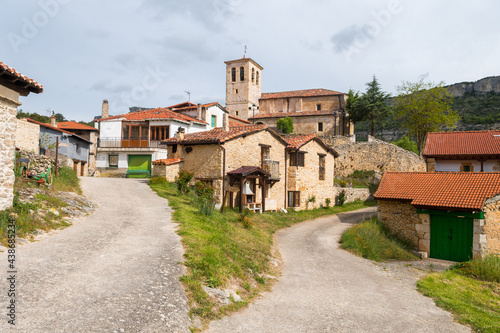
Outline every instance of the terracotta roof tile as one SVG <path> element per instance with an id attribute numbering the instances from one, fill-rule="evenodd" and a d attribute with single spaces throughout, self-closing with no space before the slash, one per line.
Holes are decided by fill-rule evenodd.
<path id="1" fill-rule="evenodd" d="M 1 62 L 0 63 L 0 76 L 4 75 L 6 73 L 14 78 L 20 80 L 16 82 L 14 82 L 15 85 L 19 85 L 21 89 L 22 88 L 27 89 L 32 92 L 37 93 L 42 93 L 43 91 L 43 86 L 32 79 L 18 72 L 14 69 Z M 28 87 L 26 88 L 25 86 L 27 83 Z M 22 83 L 20 84 L 17 83 Z"/>
<path id="2" fill-rule="evenodd" d="M 186 134 L 183 140 L 181 141 L 174 137 L 168 139 L 162 142 L 169 144 L 178 144 L 176 143 L 185 144 L 214 143 L 222 143 L 240 136 L 258 132 L 266 129 L 268 127 L 265 125 L 250 125 L 248 126 L 243 126 L 229 127 L 229 131 L 224 131 L 223 128 L 215 128 L 209 131 L 205 131 L 194 133 Z"/>
<path id="3" fill-rule="evenodd" d="M 493 130 L 489 131 L 475 131 L 453 132 L 434 132 L 428 133 L 425 147 L 423 153 L 424 156 L 432 157 L 447 156 L 454 156 L 489 155 L 500 155 L 500 130 Z"/>
<path id="4" fill-rule="evenodd" d="M 80 130 L 99 131 L 96 128 L 83 124 L 72 121 L 67 121 L 69 122 L 61 122 L 57 123 L 57 128 L 61 129 L 70 130 Z"/>
<path id="5" fill-rule="evenodd" d="M 42 123 L 29 118 L 26 118 L 27 121 L 33 123 L 34 123 L 47 128 L 60 132 L 65 133 L 78 138 L 82 140 L 87 142 L 92 143 L 92 142 L 73 133 L 56 127 L 54 127 L 47 123 Z"/>
<path id="6" fill-rule="evenodd" d="M 239 123 L 248 124 L 252 124 L 251 122 L 234 116 L 228 115 L 228 116 L 230 120 L 233 119 L 234 121 L 234 123 L 239 122 Z"/>
<path id="7" fill-rule="evenodd" d="M 255 117 L 251 117 L 248 119 L 274 118 L 295 117 L 311 116 L 334 115 L 339 114 L 340 110 L 322 110 L 318 111 L 312 111 L 290 112 L 284 112 L 262 113 L 255 115 Z"/>
<path id="8" fill-rule="evenodd" d="M 282 92 L 262 93 L 260 99 L 274 99 L 281 98 L 302 97 L 314 97 L 319 96 L 340 95 L 344 95 L 344 93 L 336 91 L 325 89 L 305 89 L 307 90 L 286 91 Z"/>
<path id="9" fill-rule="evenodd" d="M 192 103 L 184 103 L 174 106 L 166 107 L 169 109 L 176 112 L 183 111 L 191 110 L 195 110 L 197 109 L 197 105 Z M 220 108 L 227 112 L 228 111 L 217 102 L 213 102 L 211 103 L 203 104 L 200 106 L 207 108 L 215 105 L 219 105 Z M 182 105 L 185 104 L 187 105 Z"/>
<path id="10" fill-rule="evenodd" d="M 448 172 L 426 173 L 417 172 L 413 173 L 393 172 L 386 172 L 383 176 L 377 191 L 374 196 L 377 199 L 402 200 L 409 200 L 413 206 L 444 209 L 481 210 L 484 205 L 485 200 L 494 196 L 500 194 L 500 173 L 496 172 L 481 172 L 477 173 L 465 172 Z"/>
<path id="11" fill-rule="evenodd" d="M 184 159 L 182 158 L 173 158 L 169 159 L 163 159 L 157 160 L 152 162 L 153 165 L 170 165 L 179 163 L 184 161 Z"/>
<path id="12" fill-rule="evenodd" d="M 257 172 L 256 171 L 265 175 L 270 176 L 270 174 L 266 171 L 256 166 L 243 166 L 239 168 L 238 168 L 227 173 L 229 175 L 241 175 L 246 176 L 255 172 Z"/>
<path id="13" fill-rule="evenodd" d="M 291 135 L 283 136 L 283 138 L 287 141 L 288 145 L 288 148 L 298 149 L 308 142 L 316 137 L 316 135 L 312 134 L 303 135 L 299 134 L 294 134 L 296 135 Z"/>
<path id="14" fill-rule="evenodd" d="M 207 124 L 206 122 L 180 113 L 175 112 L 167 108 L 156 108 L 142 111 L 132 112 L 125 114 L 113 116 L 107 118 L 97 119 L 99 122 L 112 119 L 118 119 L 122 118 L 129 121 L 154 120 L 178 120 L 186 122 L 194 122 L 203 124 Z"/>

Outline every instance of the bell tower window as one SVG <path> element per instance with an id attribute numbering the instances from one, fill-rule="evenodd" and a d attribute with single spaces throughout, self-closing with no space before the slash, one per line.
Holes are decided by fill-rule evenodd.
<path id="1" fill-rule="evenodd" d="M 240 67 L 240 81 L 244 81 L 245 79 L 244 67 Z"/>
<path id="2" fill-rule="evenodd" d="M 254 82 L 255 74 L 255 70 L 253 67 L 252 70 L 251 81 Z"/>
<path id="3" fill-rule="evenodd" d="M 236 68 L 232 68 L 231 71 L 231 78 L 232 82 L 235 82 L 236 80 Z"/>
<path id="4" fill-rule="evenodd" d="M 259 71 L 257 71 L 256 74 L 256 84 L 259 85 Z"/>

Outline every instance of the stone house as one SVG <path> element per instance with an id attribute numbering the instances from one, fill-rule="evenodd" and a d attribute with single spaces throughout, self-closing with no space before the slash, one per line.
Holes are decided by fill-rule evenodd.
<path id="1" fill-rule="evenodd" d="M 203 104 L 183 103 L 163 108 L 148 109 L 115 116 L 109 116 L 109 110 L 107 101 L 103 101 L 103 112 L 101 118 L 95 120 L 100 132 L 100 137 L 98 142 L 96 167 L 101 172 L 123 174 L 129 170 L 145 170 L 151 172 L 152 162 L 167 158 L 167 150 L 160 145 L 161 141 L 173 137 L 177 132 L 192 133 L 206 131 L 210 129 L 222 126 L 223 117 L 228 112 L 217 103 Z"/>
<path id="2" fill-rule="evenodd" d="M 485 131 L 444 132 L 436 132 L 428 133 L 425 147 L 423 152 L 423 156 L 426 160 L 427 168 L 427 172 L 433 172 L 450 171 L 457 172 L 461 171 L 466 172 L 491 172 L 500 171 L 500 130 L 489 130 Z"/>
<path id="3" fill-rule="evenodd" d="M 89 153 L 92 142 L 71 132 L 55 127 L 55 116 L 52 119 L 52 125 L 50 124 L 42 123 L 28 118 L 27 121 L 40 126 L 40 146 L 45 150 L 45 154 L 55 158 L 56 145 L 59 141 L 58 154 L 58 167 L 65 165 L 72 168 L 78 176 L 88 176 L 88 171 Z"/>
<path id="4" fill-rule="evenodd" d="M 439 172 L 431 173 L 415 172 L 411 173 L 395 172 L 386 172 L 383 176 L 378 189 L 374 196 L 378 203 L 378 217 L 391 231 L 412 243 L 417 250 L 421 252 L 422 256 L 455 261 L 464 261 L 493 253 L 500 253 L 500 172 Z"/>
<path id="5" fill-rule="evenodd" d="M 43 93 L 43 86 L 18 72 L 14 69 L 0 62 L 0 148 L 0 187 L 0 210 L 6 209 L 12 206 L 14 196 L 13 191 L 15 177 L 14 173 L 15 159 L 15 139 L 17 123 L 16 114 L 17 116 L 17 109 L 21 104 L 19 100 L 20 96 L 27 96 L 31 93 Z"/>
<path id="6" fill-rule="evenodd" d="M 99 130 L 94 127 L 72 121 L 68 121 L 66 122 L 61 122 L 57 123 L 57 128 L 65 130 L 85 139 L 91 142 L 89 149 L 88 170 L 88 174 L 91 175 L 95 172 L 96 168 L 96 164 L 97 144 L 99 136 Z"/>
<path id="7" fill-rule="evenodd" d="M 324 201 L 328 196 L 333 203 L 335 194 L 333 184 L 334 157 L 336 152 L 315 136 L 291 136 L 285 139 L 265 125 L 236 126 L 230 127 L 226 125 L 222 128 L 217 128 L 210 131 L 182 135 L 163 141 L 168 147 L 168 159 L 154 163 L 153 175 L 163 176 L 173 182 L 180 170 L 185 170 L 194 174 L 194 181 L 208 182 L 215 190 L 215 202 L 222 205 L 225 198 L 226 206 L 264 211 L 292 207 L 299 209 L 312 208 L 307 199 L 313 195 L 317 197 L 316 205 Z"/>
<path id="8" fill-rule="evenodd" d="M 15 139 L 15 145 L 17 149 L 28 152 L 33 152 L 37 154 L 39 153 L 40 130 L 40 126 L 37 124 L 29 122 L 27 119 L 17 119 L 17 125 Z"/>
<path id="9" fill-rule="evenodd" d="M 262 93 L 261 87 L 263 67 L 249 57 L 225 62 L 226 66 L 226 108 L 232 117 L 238 117 L 256 124 L 265 124 L 272 127 L 276 125 L 277 120 L 284 117 L 291 117 L 294 122 L 294 132 L 302 134 L 315 134 L 321 136 L 348 136 L 354 133 L 353 126 L 345 109 L 345 105 L 347 97 L 345 93 L 324 89 L 312 89 L 267 93 Z"/>

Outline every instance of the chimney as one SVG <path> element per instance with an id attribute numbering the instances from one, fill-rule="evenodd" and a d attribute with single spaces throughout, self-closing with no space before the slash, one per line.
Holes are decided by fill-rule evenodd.
<path id="1" fill-rule="evenodd" d="M 202 107 L 200 103 L 198 103 L 197 106 L 197 118 L 198 120 L 202 120 Z"/>
<path id="2" fill-rule="evenodd" d="M 55 115 L 53 114 L 50 119 L 50 125 L 53 127 L 57 127 L 57 124 Z"/>
<path id="3" fill-rule="evenodd" d="M 229 132 L 229 122 L 228 113 L 224 113 L 223 118 L 223 131 L 227 132 L 228 130 Z"/>
<path id="4" fill-rule="evenodd" d="M 102 118 L 108 118 L 109 116 L 109 107 L 108 100 L 104 99 L 102 105 Z"/>
<path id="5" fill-rule="evenodd" d="M 185 129 L 180 127 L 179 126 L 177 133 L 176 131 L 176 135 L 175 135 L 178 140 L 181 141 L 184 139 Z"/>

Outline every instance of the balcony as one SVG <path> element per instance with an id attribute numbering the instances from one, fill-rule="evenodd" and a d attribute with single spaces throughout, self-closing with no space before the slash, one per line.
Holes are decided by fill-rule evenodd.
<path id="1" fill-rule="evenodd" d="M 270 179 L 273 180 L 278 180 L 280 179 L 279 168 L 279 161 L 275 161 L 267 159 L 264 159 L 263 162 L 263 170 L 271 174 Z"/>
<path id="2" fill-rule="evenodd" d="M 153 140 L 137 138 L 126 139 L 118 138 L 98 138 L 98 148 L 167 148 L 160 144 L 161 140 Z"/>

